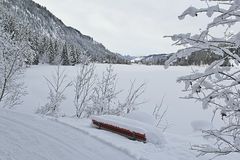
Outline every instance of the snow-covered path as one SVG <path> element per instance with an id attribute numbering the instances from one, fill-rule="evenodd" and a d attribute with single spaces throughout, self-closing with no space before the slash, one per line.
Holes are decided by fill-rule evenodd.
<path id="1" fill-rule="evenodd" d="M 56 122 L 51 120 L 44 120 L 40 117 L 22 114 L 3 109 L 0 109 L 0 160 L 68 160 L 104 160 L 108 159 L 121 160 L 128 160 L 133 159 L 124 153 L 101 142 L 80 131 L 65 125 Z"/>

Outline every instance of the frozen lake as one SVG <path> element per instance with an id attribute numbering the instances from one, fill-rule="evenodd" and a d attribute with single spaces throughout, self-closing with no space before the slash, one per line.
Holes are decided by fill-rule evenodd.
<path id="1" fill-rule="evenodd" d="M 192 121 L 207 121 L 211 119 L 212 113 L 209 111 L 203 111 L 199 102 L 178 98 L 184 95 L 181 91 L 183 88 L 183 84 L 176 83 L 177 77 L 190 73 L 194 69 L 203 69 L 203 67 L 171 67 L 165 70 L 163 66 L 128 65 L 113 65 L 114 69 L 117 74 L 117 90 L 126 90 L 119 95 L 119 99 L 123 100 L 126 95 L 126 91 L 130 86 L 130 81 L 136 80 L 137 85 L 143 82 L 146 82 L 145 92 L 142 96 L 140 101 L 144 101 L 147 102 L 139 106 L 138 105 L 139 110 L 152 114 L 155 105 L 160 104 L 163 96 L 164 96 L 163 108 L 169 107 L 165 118 L 168 124 L 168 131 L 173 133 L 182 134 L 187 134 L 192 132 L 193 130 L 191 126 Z M 24 103 L 16 109 L 28 113 L 33 113 L 38 107 L 46 103 L 48 92 L 47 84 L 43 76 L 49 77 L 53 73 L 57 66 L 42 65 L 37 66 L 33 66 L 27 69 L 25 79 L 27 87 L 28 95 L 24 97 Z M 66 115 L 70 116 L 74 114 L 74 105 L 73 107 L 74 91 L 72 86 L 66 92 L 66 99 L 61 106 L 62 110 Z M 73 80 L 76 74 L 78 66 L 65 66 L 60 69 L 64 69 L 67 75 L 69 80 Z M 100 76 L 108 65 L 106 64 L 96 64 L 96 73 Z"/>

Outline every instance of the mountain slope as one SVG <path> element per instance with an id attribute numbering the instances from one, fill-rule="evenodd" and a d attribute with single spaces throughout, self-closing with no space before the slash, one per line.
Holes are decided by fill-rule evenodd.
<path id="1" fill-rule="evenodd" d="M 67 26 L 59 19 L 50 12 L 44 7 L 36 3 L 31 0 L 2 0 L 0 3 L 1 7 L 3 8 L 5 13 L 14 17 L 17 22 L 15 23 L 21 23 L 27 26 L 32 35 L 33 33 L 37 36 L 45 36 L 53 40 L 57 40 L 63 43 L 67 43 L 69 45 L 73 45 L 82 52 L 87 52 L 87 54 L 91 56 L 94 60 L 99 61 L 107 61 L 110 59 L 114 59 L 116 62 L 117 60 L 121 61 L 125 59 L 121 55 L 113 53 L 108 50 L 100 43 L 94 41 L 92 37 L 84 35 L 77 30 L 71 27 Z"/>

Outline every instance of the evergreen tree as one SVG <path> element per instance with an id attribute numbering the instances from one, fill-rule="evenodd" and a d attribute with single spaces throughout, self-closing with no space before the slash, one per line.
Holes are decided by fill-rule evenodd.
<path id="1" fill-rule="evenodd" d="M 76 64 L 80 63 L 80 55 L 81 53 L 79 49 L 76 49 L 75 52 Z"/>
<path id="2" fill-rule="evenodd" d="M 40 55 L 36 54 L 35 53 L 32 64 L 34 65 L 38 65 L 39 63 L 39 56 Z"/>
<path id="3" fill-rule="evenodd" d="M 76 56 L 75 49 L 73 45 L 70 46 L 69 60 L 71 65 L 75 65 L 76 63 Z"/>
<path id="4" fill-rule="evenodd" d="M 15 36 L 17 32 L 16 28 L 15 19 L 11 16 L 4 16 L 3 19 L 3 25 L 4 31 L 10 34 L 11 35 L 11 39 L 13 39 Z"/>
<path id="5" fill-rule="evenodd" d="M 48 59 L 50 64 L 53 64 L 55 57 L 55 52 L 54 47 L 51 39 L 49 43 L 48 52 L 47 51 L 48 55 Z"/>
<path id="6" fill-rule="evenodd" d="M 44 38 L 39 39 L 39 56 L 42 57 L 43 57 L 46 50 L 47 42 L 47 41 L 46 37 L 42 37 Z"/>
<path id="7" fill-rule="evenodd" d="M 39 54 L 40 50 L 39 50 L 40 48 L 38 35 L 33 33 L 32 32 L 28 38 L 29 43 L 30 47 L 35 53 L 33 56 L 33 59 L 32 64 L 34 65 L 38 65 L 39 61 Z"/>
<path id="8" fill-rule="evenodd" d="M 62 65 L 69 65 L 68 52 L 67 48 L 67 44 L 65 43 L 63 47 L 61 58 Z"/>
<path id="9" fill-rule="evenodd" d="M 57 56 L 58 53 L 58 41 L 56 39 L 54 42 L 54 51 Z"/>

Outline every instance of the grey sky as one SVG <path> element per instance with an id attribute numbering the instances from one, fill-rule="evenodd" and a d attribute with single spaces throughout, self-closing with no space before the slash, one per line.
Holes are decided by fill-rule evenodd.
<path id="1" fill-rule="evenodd" d="M 33 0 L 36 2 L 46 7 L 66 24 L 75 28 L 82 32 L 84 34 L 92 36 L 95 40 L 104 44 L 109 50 L 123 54 L 138 55 L 145 55 L 155 53 L 167 53 L 176 51 L 176 48 L 171 46 L 172 42 L 171 40 L 163 38 L 164 35 L 170 35 L 175 33 L 188 32 L 199 32 L 199 29 L 204 27 L 208 19 L 204 17 L 192 18 L 188 17 L 182 21 L 178 20 L 177 16 L 181 14 L 186 8 L 192 5 L 206 5 L 198 0 Z"/>

